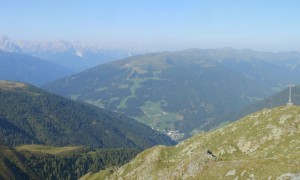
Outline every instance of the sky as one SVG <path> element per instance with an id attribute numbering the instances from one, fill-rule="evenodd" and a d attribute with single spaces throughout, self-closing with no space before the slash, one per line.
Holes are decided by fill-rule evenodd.
<path id="1" fill-rule="evenodd" d="M 0 20 L 0 33 L 6 35 L 15 40 L 61 40 L 95 42 L 109 46 L 128 46 L 133 45 L 165 50 L 175 50 L 191 48 L 213 48 L 230 47 L 240 49 L 249 49 L 269 51 L 287 51 L 300 50 L 300 0 L 294 0 L 0 0 L 1 15 Z"/>

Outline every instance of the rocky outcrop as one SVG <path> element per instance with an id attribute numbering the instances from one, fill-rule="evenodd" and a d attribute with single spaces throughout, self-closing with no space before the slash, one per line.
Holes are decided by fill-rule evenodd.
<path id="1" fill-rule="evenodd" d="M 88 178 L 97 179 L 106 172 L 105 179 L 198 179 L 299 179 L 300 165 L 300 107 L 293 106 L 291 107 L 279 107 L 272 109 L 268 109 L 255 113 L 227 126 L 212 132 L 203 133 L 186 140 L 173 147 L 157 146 L 151 149 L 144 151 L 129 163 L 110 173 L 106 171 L 95 174 L 91 174 Z"/>

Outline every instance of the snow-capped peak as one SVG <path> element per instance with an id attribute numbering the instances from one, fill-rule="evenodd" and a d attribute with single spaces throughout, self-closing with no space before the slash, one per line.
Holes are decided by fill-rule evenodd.
<path id="1" fill-rule="evenodd" d="M 78 52 L 77 50 L 75 54 L 79 57 L 83 57 L 82 51 L 78 50 Z"/>
<path id="2" fill-rule="evenodd" d="M 1 35 L 0 38 L 0 50 L 11 52 L 21 53 L 22 52 L 21 48 L 8 38 L 9 37 L 5 35 Z"/>

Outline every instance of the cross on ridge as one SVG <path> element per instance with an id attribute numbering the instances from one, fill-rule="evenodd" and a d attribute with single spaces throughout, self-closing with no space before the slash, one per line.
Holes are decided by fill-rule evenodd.
<path id="1" fill-rule="evenodd" d="M 290 83 L 288 86 L 289 88 L 289 100 L 287 104 L 287 106 L 293 106 L 293 104 L 291 100 L 291 96 L 292 90 L 291 92 L 292 87 L 293 87 L 295 86 Z"/>

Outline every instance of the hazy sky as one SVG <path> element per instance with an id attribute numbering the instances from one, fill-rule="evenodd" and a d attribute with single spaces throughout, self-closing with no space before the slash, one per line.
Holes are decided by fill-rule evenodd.
<path id="1" fill-rule="evenodd" d="M 260 50 L 285 51 L 294 50 L 300 50 L 300 0 L 294 0 L 180 0 L 0 0 L 1 15 L 0 20 L 0 33 L 8 35 L 11 39 L 44 40 L 54 40 L 61 39 L 99 42 L 104 45 L 116 46 L 121 45 L 137 45 L 143 47 L 161 48 L 165 49 L 206 48 L 233 47 L 238 49 L 249 48 Z"/>

